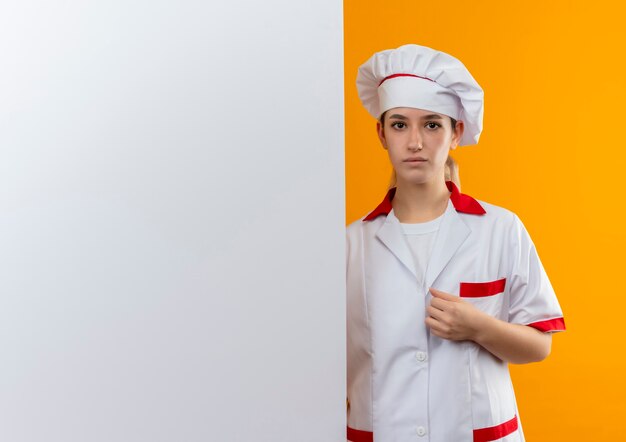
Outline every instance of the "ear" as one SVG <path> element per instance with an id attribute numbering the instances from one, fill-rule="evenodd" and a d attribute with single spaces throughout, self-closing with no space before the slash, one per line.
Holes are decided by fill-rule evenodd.
<path id="1" fill-rule="evenodd" d="M 387 150 L 387 144 L 384 132 L 384 129 L 380 121 L 378 121 L 376 126 L 379 139 L 384 149 Z"/>
<path id="2" fill-rule="evenodd" d="M 461 139 L 464 132 L 464 123 L 461 119 L 456 122 L 454 133 L 450 144 L 450 150 L 455 150 L 458 145 L 459 144 Z"/>

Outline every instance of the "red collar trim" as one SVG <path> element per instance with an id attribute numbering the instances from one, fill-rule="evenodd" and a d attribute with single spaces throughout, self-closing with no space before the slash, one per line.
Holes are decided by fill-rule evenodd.
<path id="1" fill-rule="evenodd" d="M 486 213 L 485 209 L 475 199 L 468 195 L 460 193 L 460 192 L 456 185 L 451 181 L 446 181 L 446 185 L 449 191 L 451 192 L 450 199 L 457 212 L 461 212 L 467 214 L 482 215 Z M 392 200 L 396 191 L 396 187 L 390 189 L 382 202 L 369 214 L 362 221 L 370 221 L 382 215 L 388 215 L 392 208 Z"/>

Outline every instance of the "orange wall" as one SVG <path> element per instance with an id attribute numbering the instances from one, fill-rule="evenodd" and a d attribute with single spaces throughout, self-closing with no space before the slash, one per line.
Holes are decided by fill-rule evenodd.
<path id="1" fill-rule="evenodd" d="M 622 175 L 626 175 L 626 143 L 624 139 L 626 98 L 625 42 L 626 14 L 619 1 L 551 1 L 499 2 L 447 0 L 442 2 L 345 0 L 346 161 L 347 223 L 369 212 L 385 196 L 390 170 L 385 152 L 378 144 L 374 121 L 361 106 L 355 88 L 356 69 L 374 52 L 414 42 L 448 52 L 462 60 L 485 91 L 485 126 L 479 145 L 459 148 L 454 155 L 460 166 L 463 192 L 512 210 L 520 216 L 532 236 L 564 310 L 568 331 L 554 336 L 552 356 L 543 363 L 512 367 L 522 421 L 528 441 L 624 441 L 623 421 L 626 417 L 626 346 L 622 340 L 626 294 L 622 284 L 625 275 L 626 225 Z"/>

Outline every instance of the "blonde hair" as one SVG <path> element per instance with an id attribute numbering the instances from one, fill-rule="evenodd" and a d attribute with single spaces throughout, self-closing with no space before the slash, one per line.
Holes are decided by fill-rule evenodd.
<path id="1" fill-rule="evenodd" d="M 458 163 L 448 154 L 444 169 L 445 181 L 451 181 L 460 189 L 461 187 Z M 389 188 L 395 187 L 397 182 L 395 170 L 392 170 L 392 174 L 390 179 Z"/>
<path id="2" fill-rule="evenodd" d="M 445 173 L 444 171 L 446 181 L 451 181 L 460 189 L 461 187 L 458 164 L 451 156 L 448 156 L 445 166 Z"/>

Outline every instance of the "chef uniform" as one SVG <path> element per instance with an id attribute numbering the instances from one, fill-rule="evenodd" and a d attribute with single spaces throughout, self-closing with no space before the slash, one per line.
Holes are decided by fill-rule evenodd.
<path id="1" fill-rule="evenodd" d="M 402 225 L 394 213 L 391 203 L 396 189 L 391 189 L 374 210 L 347 227 L 348 421 L 348 440 L 354 442 L 484 442 L 489 441 L 518 442 L 524 440 L 507 364 L 474 342 L 445 340 L 430 333 L 424 322 L 431 299 L 430 287 L 461 297 L 479 309 L 503 321 L 530 326 L 547 333 L 565 330 L 562 311 L 530 237 L 517 216 L 509 211 L 462 194 L 452 182 L 445 182 L 451 194 L 446 210 L 437 223 L 432 252 L 423 272 L 416 264 Z M 461 62 L 447 54 L 417 45 L 408 45 L 377 53 L 359 68 L 357 84 L 362 102 L 375 118 L 394 107 L 411 107 L 437 112 L 465 122 L 465 130 L 460 145 L 476 144 L 482 129 L 483 91 Z"/>

